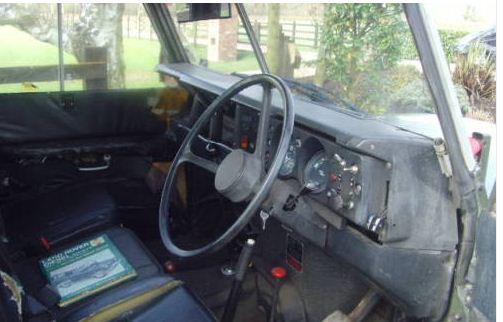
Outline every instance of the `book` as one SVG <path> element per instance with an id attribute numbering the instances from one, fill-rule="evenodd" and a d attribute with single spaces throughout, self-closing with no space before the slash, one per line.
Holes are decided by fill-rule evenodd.
<path id="1" fill-rule="evenodd" d="M 130 279 L 137 275 L 135 270 L 106 234 L 104 234 L 95 238 L 82 242 L 77 245 L 40 260 L 40 267 L 48 282 L 58 292 L 60 299 L 58 305 L 63 307 Z"/>

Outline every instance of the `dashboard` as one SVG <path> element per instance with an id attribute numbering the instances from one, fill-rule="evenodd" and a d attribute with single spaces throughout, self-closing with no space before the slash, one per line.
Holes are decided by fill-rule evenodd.
<path id="1" fill-rule="evenodd" d="M 397 302 L 412 316 L 441 318 L 445 307 L 445 299 L 449 297 L 458 243 L 458 221 L 448 178 L 442 175 L 438 159 L 434 151 L 432 139 L 389 124 L 376 117 L 366 117 L 338 109 L 332 109 L 295 96 L 295 124 L 287 155 L 283 161 L 279 177 L 274 183 L 269 196 L 263 205 L 287 232 L 318 247 L 331 256 L 343 259 Z M 253 86 L 236 95 L 223 112 L 222 141 L 227 145 L 252 152 L 255 148 L 256 132 L 262 100 L 261 86 Z M 182 84 L 213 99 L 242 78 L 235 75 L 225 75 L 206 68 L 183 63 L 158 66 L 158 71 L 176 78 Z M 272 92 L 272 109 L 275 116 L 270 122 L 267 154 L 270 161 L 274 155 L 281 124 L 280 96 Z"/>
<path id="2" fill-rule="evenodd" d="M 385 213 L 389 191 L 389 186 L 391 171 L 390 163 L 348 149 L 337 143 L 337 139 L 308 129 L 297 125 L 294 129 L 287 153 L 282 163 L 279 174 L 279 181 L 292 182 L 298 186 L 298 193 L 315 200 L 336 214 L 373 233 L 378 233 L 382 227 L 379 223 L 379 219 Z M 236 123 L 233 146 L 241 146 L 252 152 L 256 135 L 256 126 L 259 116 L 257 111 L 244 105 L 236 104 Z M 273 119 L 270 125 L 265 157 L 266 168 L 276 152 L 275 148 L 280 139 L 281 127 L 281 120 Z M 285 207 L 281 207 L 285 211 L 293 211 L 295 207 L 291 203 Z M 287 196 L 285 203 L 297 197 L 295 193 Z"/>

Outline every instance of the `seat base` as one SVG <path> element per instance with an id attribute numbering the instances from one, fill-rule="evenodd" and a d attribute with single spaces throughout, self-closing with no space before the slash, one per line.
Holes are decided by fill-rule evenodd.
<path id="1" fill-rule="evenodd" d="M 49 308 L 52 316 L 45 313 L 32 317 L 26 320 L 43 321 L 54 319 L 68 321 L 79 321 L 106 308 L 125 300 L 130 299 L 160 287 L 174 280 L 172 276 L 163 273 L 162 268 L 133 232 L 127 229 L 118 227 L 99 232 L 80 241 L 88 240 L 105 233 L 126 258 L 136 271 L 138 275 L 133 279 L 125 282 L 70 305 L 62 308 L 55 305 Z M 135 320 L 142 321 L 149 321 L 153 320 L 160 321 L 216 321 L 210 311 L 184 286 L 179 286 L 145 305 L 126 313 L 133 315 Z M 36 294 L 45 286 L 46 280 L 38 267 L 39 256 L 25 261 L 14 264 L 14 268 L 27 294 Z M 72 244 L 56 248 L 50 253 L 55 253 L 73 246 Z M 42 257 L 49 256 L 49 253 Z"/>

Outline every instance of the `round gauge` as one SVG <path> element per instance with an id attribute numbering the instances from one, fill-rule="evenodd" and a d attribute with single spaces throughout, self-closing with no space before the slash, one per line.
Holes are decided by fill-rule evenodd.
<path id="1" fill-rule="evenodd" d="M 297 151 L 294 145 L 290 145 L 288 150 L 286 154 L 281 167 L 279 171 L 279 175 L 283 177 L 284 177 L 288 176 L 292 174 L 296 164 L 297 156 Z"/>
<path id="2" fill-rule="evenodd" d="M 305 186 L 313 192 L 317 193 L 325 190 L 328 184 L 329 180 L 329 165 L 328 158 L 323 150 L 321 150 L 314 155 L 308 162 L 304 170 L 304 182 Z"/>

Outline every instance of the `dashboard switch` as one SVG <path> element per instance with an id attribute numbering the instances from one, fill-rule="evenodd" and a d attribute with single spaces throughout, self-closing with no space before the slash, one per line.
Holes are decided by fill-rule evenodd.
<path id="1" fill-rule="evenodd" d="M 359 169 L 357 165 L 353 165 L 349 167 L 345 167 L 343 170 L 343 171 L 353 173 L 351 174 L 355 174 L 358 173 Z"/>
<path id="2" fill-rule="evenodd" d="M 346 166 L 346 162 L 339 154 L 335 153 L 334 156 L 334 157 L 341 166 L 344 167 Z"/>

